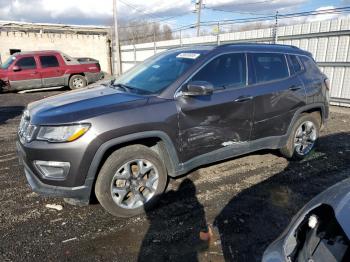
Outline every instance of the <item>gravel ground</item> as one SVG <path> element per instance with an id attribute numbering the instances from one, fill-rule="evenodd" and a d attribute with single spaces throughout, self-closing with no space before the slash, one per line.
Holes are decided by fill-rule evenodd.
<path id="1" fill-rule="evenodd" d="M 264 250 L 285 228 L 294 214 L 310 199 L 328 187 L 350 176 L 350 109 L 333 108 L 328 126 L 322 131 L 317 150 L 307 159 L 300 162 L 289 162 L 274 151 L 261 151 L 228 161 L 222 162 L 195 170 L 185 177 L 170 181 L 169 188 L 157 209 L 140 216 L 127 219 L 114 218 L 107 213 L 97 204 L 84 207 L 75 207 L 64 203 L 62 199 L 42 197 L 32 192 L 18 163 L 15 151 L 15 135 L 21 112 L 27 103 L 59 93 L 59 91 L 23 94 L 0 94 L 0 261 L 193 261 L 259 261 Z M 45 208 L 46 204 L 58 204 L 64 206 L 62 211 Z M 210 241 L 202 241 L 210 236 Z M 209 233 L 205 233 L 208 224 Z"/>

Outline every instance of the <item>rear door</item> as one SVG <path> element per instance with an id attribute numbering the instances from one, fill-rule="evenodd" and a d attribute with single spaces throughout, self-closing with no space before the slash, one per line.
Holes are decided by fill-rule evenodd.
<path id="1" fill-rule="evenodd" d="M 34 56 L 20 56 L 16 62 L 11 65 L 8 71 L 8 75 L 11 88 L 18 90 L 31 89 L 36 88 L 40 88 L 42 85 L 41 79 L 36 60 L 35 60 Z"/>
<path id="2" fill-rule="evenodd" d="M 57 55 L 39 55 L 40 67 L 40 75 L 41 73 L 43 87 L 50 87 L 63 86 L 65 82 L 64 71 L 64 70 L 60 65 Z"/>
<path id="3" fill-rule="evenodd" d="M 255 85 L 252 86 L 254 97 L 254 127 L 252 133 L 252 140 L 275 136 L 282 136 L 286 133 L 293 116 L 296 110 L 306 103 L 305 92 L 303 84 L 297 74 L 290 73 L 287 56 L 281 53 L 250 53 L 249 60 L 253 69 Z"/>
<path id="4" fill-rule="evenodd" d="M 252 100 L 247 86 L 246 54 L 242 53 L 232 53 L 221 55 L 208 63 L 192 77 L 190 81 L 205 81 L 211 83 L 215 88 L 212 95 L 203 96 L 181 97 L 177 97 L 177 104 L 179 112 L 179 121 L 180 137 L 182 148 L 181 161 L 185 162 L 195 157 L 224 147 L 242 143 L 248 143 L 250 137 L 252 117 Z"/>

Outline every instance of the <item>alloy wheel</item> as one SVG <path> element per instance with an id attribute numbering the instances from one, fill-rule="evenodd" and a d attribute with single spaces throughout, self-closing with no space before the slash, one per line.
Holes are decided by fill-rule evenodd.
<path id="1" fill-rule="evenodd" d="M 304 121 L 298 128 L 295 134 L 294 143 L 294 147 L 296 152 L 300 155 L 305 155 L 309 153 L 312 149 L 314 146 L 315 142 L 317 138 L 317 131 L 314 123 L 310 121 Z"/>
<path id="2" fill-rule="evenodd" d="M 113 201 L 120 207 L 128 209 L 134 209 L 144 205 L 147 202 L 153 197 L 156 191 L 158 185 L 159 175 L 158 171 L 154 164 L 147 160 L 143 159 L 135 159 L 124 164 L 115 174 L 112 180 L 111 187 L 111 192 Z"/>

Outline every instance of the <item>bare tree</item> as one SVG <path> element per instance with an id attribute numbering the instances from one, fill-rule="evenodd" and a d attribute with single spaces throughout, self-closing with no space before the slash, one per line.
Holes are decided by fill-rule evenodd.
<path id="1" fill-rule="evenodd" d="M 133 44 L 149 42 L 165 40 L 169 40 L 173 39 L 173 35 L 171 28 L 167 25 L 162 26 L 156 22 L 152 23 L 145 21 L 140 21 L 136 22 L 129 22 L 121 25 L 119 30 L 120 38 L 122 44 Z"/>

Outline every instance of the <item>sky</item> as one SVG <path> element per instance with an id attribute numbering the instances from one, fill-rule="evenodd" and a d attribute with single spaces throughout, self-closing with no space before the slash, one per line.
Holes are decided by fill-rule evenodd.
<path id="1" fill-rule="evenodd" d="M 48 23 L 74 24 L 89 25 L 112 25 L 112 0 L 0 0 L 0 20 Z M 203 0 L 204 4 L 204 8 L 202 12 L 202 21 L 207 21 L 253 17 L 274 14 L 278 10 L 280 14 L 287 13 L 309 11 L 332 7 L 350 6 L 350 0 L 239 0 Z M 174 28 L 185 25 L 196 23 L 196 14 L 193 13 L 195 0 L 118 0 L 118 16 L 121 21 L 137 21 L 144 20 L 155 21 L 160 20 Z M 325 15 L 316 19 L 332 18 L 332 15 Z M 212 9 L 225 10 L 226 12 L 214 10 Z"/>

